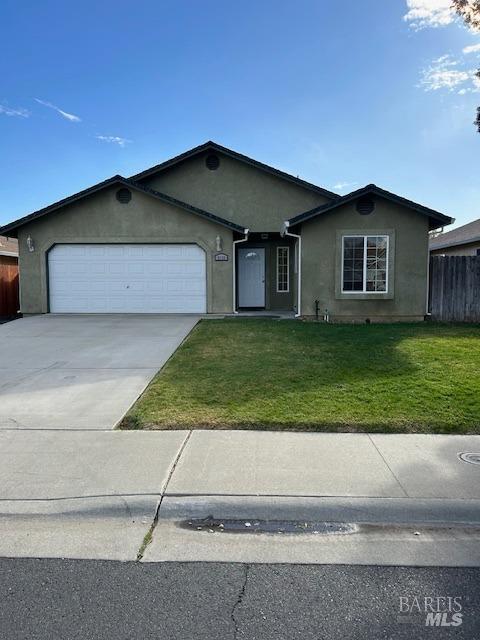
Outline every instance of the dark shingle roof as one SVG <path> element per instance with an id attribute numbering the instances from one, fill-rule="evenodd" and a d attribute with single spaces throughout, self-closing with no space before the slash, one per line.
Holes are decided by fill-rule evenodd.
<path id="1" fill-rule="evenodd" d="M 12 235 L 16 234 L 18 228 L 29 222 L 61 208 L 85 197 L 115 184 L 121 184 L 150 195 L 164 202 L 178 207 L 241 233 L 245 231 L 244 227 L 220 217 L 214 214 L 142 185 L 132 180 L 119 175 L 116 175 L 108 179 L 41 209 L 8 224 L 0 228 L 0 233 L 5 234 Z"/>
<path id="2" fill-rule="evenodd" d="M 439 212 L 399 196 L 383 189 L 373 184 L 369 185 L 338 198 L 332 202 L 301 213 L 287 220 L 288 226 L 293 226 L 325 213 L 365 195 L 374 194 L 428 216 L 437 225 L 431 228 L 434 228 L 452 223 L 454 219 Z"/>
<path id="3" fill-rule="evenodd" d="M 131 179 L 137 181 L 148 177 L 156 173 L 167 169 L 191 157 L 207 151 L 215 151 L 231 157 L 238 160 L 301 186 L 331 199 L 340 198 L 337 194 L 287 173 L 220 145 L 212 141 L 207 142 L 191 149 L 177 156 L 132 176 Z"/>
<path id="4" fill-rule="evenodd" d="M 442 234 L 434 238 L 430 242 L 430 249 L 433 250 L 446 248 L 452 246 L 456 246 L 480 241 L 480 219 L 479 219 Z"/>

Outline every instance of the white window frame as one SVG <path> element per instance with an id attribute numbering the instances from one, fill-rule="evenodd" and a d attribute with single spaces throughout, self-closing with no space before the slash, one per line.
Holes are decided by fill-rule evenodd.
<path id="1" fill-rule="evenodd" d="M 361 234 L 347 234 L 342 236 L 342 247 L 341 270 L 341 288 L 342 294 L 363 295 L 383 295 L 388 294 L 389 286 L 389 270 L 390 248 L 390 237 L 386 234 L 369 234 L 365 235 Z M 344 251 L 345 247 L 344 240 L 348 238 L 363 238 L 364 244 L 363 271 L 363 289 L 354 291 L 344 290 Z M 383 291 L 370 291 L 366 289 L 367 285 L 367 242 L 368 238 L 382 238 L 386 239 L 386 289 Z"/>
<path id="2" fill-rule="evenodd" d="M 276 257 L 276 293 L 290 293 L 290 246 L 277 246 Z M 286 281 L 287 285 L 286 289 L 279 289 L 279 265 L 280 267 L 279 260 L 280 251 L 285 249 L 286 251 L 287 280 Z"/>

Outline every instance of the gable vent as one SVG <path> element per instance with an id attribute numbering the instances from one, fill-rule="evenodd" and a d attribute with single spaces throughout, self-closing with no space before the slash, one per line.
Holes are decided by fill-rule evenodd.
<path id="1" fill-rule="evenodd" d="M 116 196 L 117 199 L 120 203 L 125 204 L 129 203 L 132 197 L 131 191 L 126 188 L 122 188 L 117 191 Z"/>
<path id="2" fill-rule="evenodd" d="M 218 156 L 214 154 L 209 154 L 206 158 L 205 162 L 206 166 L 209 170 L 217 170 L 220 164 L 220 161 Z"/>
<path id="3" fill-rule="evenodd" d="M 357 212 L 361 215 L 367 215 L 373 212 L 375 208 L 375 204 L 372 198 L 368 197 L 364 197 L 359 199 L 356 203 L 356 208 Z"/>

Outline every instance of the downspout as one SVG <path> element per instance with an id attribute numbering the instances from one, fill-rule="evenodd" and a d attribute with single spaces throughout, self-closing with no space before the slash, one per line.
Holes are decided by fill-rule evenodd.
<path id="1" fill-rule="evenodd" d="M 244 238 L 234 241 L 233 242 L 233 262 L 232 266 L 233 276 L 233 288 L 232 286 L 233 294 L 233 313 L 238 314 L 236 307 L 236 245 L 248 241 L 249 229 L 245 228 L 244 231 Z"/>
<path id="2" fill-rule="evenodd" d="M 297 257 L 298 261 L 298 267 L 297 300 L 297 312 L 295 315 L 296 318 L 301 317 L 301 290 L 302 258 L 302 240 L 301 235 L 292 233 L 288 231 L 289 223 L 288 221 L 284 221 L 284 229 L 282 235 L 292 237 L 297 239 L 298 243 L 298 253 Z"/>

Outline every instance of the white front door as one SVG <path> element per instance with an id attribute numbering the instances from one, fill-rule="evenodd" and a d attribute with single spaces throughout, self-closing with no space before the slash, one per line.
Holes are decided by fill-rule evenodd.
<path id="1" fill-rule="evenodd" d="M 238 307 L 265 307 L 265 248 L 239 248 L 238 253 Z"/>
<path id="2" fill-rule="evenodd" d="M 50 311 L 56 313 L 206 313 L 206 254 L 197 244 L 57 244 L 49 251 L 48 260 Z"/>

